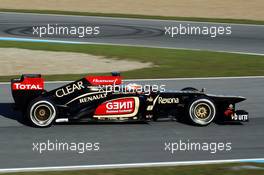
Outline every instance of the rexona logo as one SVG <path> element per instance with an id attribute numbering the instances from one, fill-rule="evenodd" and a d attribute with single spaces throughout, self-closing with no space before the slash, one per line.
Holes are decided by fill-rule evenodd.
<path id="1" fill-rule="evenodd" d="M 179 103 L 179 98 L 167 98 L 159 97 L 158 99 L 158 103 L 161 104 L 175 104 Z"/>
<path id="2" fill-rule="evenodd" d="M 25 78 L 23 82 L 19 83 L 13 83 L 12 86 L 12 90 L 43 90 L 44 88 L 44 80 L 41 78 Z"/>
<path id="3" fill-rule="evenodd" d="M 128 97 L 130 98 L 122 98 L 114 100 L 109 101 L 102 104 L 96 109 L 95 115 L 123 115 L 130 114 L 134 113 L 136 108 L 137 108 L 138 104 L 139 103 L 137 98 L 136 97 L 134 98 Z"/>
<path id="4" fill-rule="evenodd" d="M 86 77 L 87 80 L 88 81 L 93 85 L 115 85 L 113 84 L 117 85 L 123 83 L 120 81 L 122 81 L 120 76 L 90 76 Z"/>
<path id="5" fill-rule="evenodd" d="M 55 93 L 57 97 L 63 97 L 73 93 L 78 90 L 80 90 L 84 88 L 83 83 L 84 82 L 80 81 L 79 82 L 69 85 L 63 88 L 57 90 Z"/>
<path id="6" fill-rule="evenodd" d="M 107 94 L 103 93 L 105 94 L 99 94 L 91 96 L 86 97 L 79 99 L 80 104 L 81 103 L 92 102 L 92 101 L 101 99 L 106 98 Z"/>

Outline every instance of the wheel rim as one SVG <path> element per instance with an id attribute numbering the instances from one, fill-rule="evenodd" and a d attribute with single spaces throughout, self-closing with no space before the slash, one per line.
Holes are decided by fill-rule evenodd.
<path id="1" fill-rule="evenodd" d="M 34 116 L 35 114 L 36 120 L 37 120 L 41 122 L 43 122 L 47 121 L 50 117 L 52 113 L 51 109 L 45 105 L 41 105 L 37 107 L 36 107 L 34 111 Z"/>
<path id="2" fill-rule="evenodd" d="M 32 105 L 30 112 L 30 118 L 33 123 L 38 126 L 43 127 L 50 125 L 54 119 L 56 115 L 56 111 L 54 107 L 50 102 L 46 101 L 40 101 Z"/>
<path id="3" fill-rule="evenodd" d="M 201 99 L 194 101 L 191 105 L 189 110 L 189 114 L 192 121 L 197 124 L 202 125 L 207 125 L 211 123 L 214 119 L 215 118 L 216 110 L 214 105 L 210 100 L 206 99 Z"/>
<path id="4" fill-rule="evenodd" d="M 195 116 L 199 119 L 201 120 L 205 120 L 211 115 L 211 111 L 209 105 L 205 104 L 207 103 L 202 103 L 200 104 L 199 104 L 195 107 L 194 112 Z"/>

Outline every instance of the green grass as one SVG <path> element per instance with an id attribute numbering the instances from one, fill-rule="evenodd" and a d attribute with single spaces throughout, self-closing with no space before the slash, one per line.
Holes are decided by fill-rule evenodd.
<path id="1" fill-rule="evenodd" d="M 161 175 L 177 175 L 175 174 L 184 175 L 239 175 L 263 175 L 264 171 L 263 169 L 249 169 L 233 170 L 230 168 L 234 167 L 246 165 L 249 166 L 253 166 L 259 168 L 264 168 L 264 164 L 246 163 L 243 163 L 239 164 L 220 164 L 202 165 L 186 166 L 164 167 L 137 168 L 112 169 L 96 170 L 84 170 L 68 171 L 46 172 L 38 172 L 12 173 L 8 173 L 8 175 L 73 175 L 71 174 L 78 175 L 142 175 L 154 175 L 152 174 Z"/>
<path id="2" fill-rule="evenodd" d="M 110 58 L 133 60 L 144 62 L 152 62 L 155 66 L 147 68 L 124 72 L 122 72 L 122 75 L 127 78 L 165 78 L 188 77 L 200 77 L 235 76 L 253 76 L 264 75 L 264 56 L 247 55 L 226 53 L 203 51 L 195 51 L 170 49 L 135 47 L 121 46 L 98 45 L 74 44 L 37 43 L 17 42 L 13 42 L 0 42 L 0 47 L 7 48 L 19 48 L 37 50 L 44 50 L 55 51 L 87 53 L 87 54 L 100 55 Z M 83 76 L 84 75 L 73 75 L 54 75 L 44 76 L 48 80 L 74 80 Z M 9 81 L 12 76 L 6 76 L 4 77 L 0 77 L 0 81 Z"/>
<path id="3" fill-rule="evenodd" d="M 160 16 L 140 15 L 129 14 L 109 13 L 103 13 L 83 12 L 66 11 L 48 10 L 35 10 L 11 9 L 0 9 L 0 12 L 12 12 L 31 13 L 51 14 L 76 15 L 87 16 L 94 16 L 113 17 L 133 18 L 148 19 L 154 19 L 169 20 L 188 21 L 207 22 L 227 23 L 249 24 L 253 24 L 264 25 L 264 21 L 257 20 L 237 19 L 214 18 L 209 18 L 189 17 L 178 17 L 164 16 Z"/>

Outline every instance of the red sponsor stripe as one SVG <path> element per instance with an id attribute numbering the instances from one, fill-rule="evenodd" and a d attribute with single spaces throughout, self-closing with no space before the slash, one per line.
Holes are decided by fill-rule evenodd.
<path id="1" fill-rule="evenodd" d="M 22 81 L 24 82 L 14 83 L 12 83 L 12 90 L 43 90 L 44 88 L 44 79 L 42 78 L 26 78 Z"/>
<path id="2" fill-rule="evenodd" d="M 135 99 L 133 98 L 125 98 L 121 99 L 118 99 L 105 102 L 98 106 L 95 112 L 95 115 L 115 115 L 130 114 L 134 112 L 135 108 Z"/>
<path id="3" fill-rule="evenodd" d="M 122 77 L 120 76 L 88 76 L 86 77 L 85 77 L 87 81 L 88 81 L 93 85 L 118 85 L 122 83 Z"/>

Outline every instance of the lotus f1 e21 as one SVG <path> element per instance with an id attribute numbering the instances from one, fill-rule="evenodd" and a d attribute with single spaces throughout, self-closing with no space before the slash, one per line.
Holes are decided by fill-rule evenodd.
<path id="1" fill-rule="evenodd" d="M 204 91 L 200 91 L 194 88 L 185 88 L 180 91 L 167 92 L 153 91 L 151 89 L 149 93 L 134 91 L 123 91 L 122 89 L 109 91 L 109 87 L 122 84 L 122 78 L 118 72 L 109 76 L 87 76 L 81 79 L 62 86 L 53 90 L 49 91 L 44 90 L 44 81 L 41 75 L 22 75 L 21 78 L 11 80 L 12 94 L 15 102 L 16 108 L 22 111 L 26 120 L 30 122 L 33 126 L 40 127 L 47 127 L 56 122 L 112 122 L 157 121 L 161 118 L 169 116 L 173 118 L 188 122 L 194 125 L 205 126 L 214 121 L 229 122 L 241 122 L 248 121 L 248 112 L 241 110 L 235 110 L 235 104 L 245 100 L 245 97 L 235 96 L 227 96 L 206 94 Z M 136 89 L 136 86 L 130 86 L 129 88 Z"/>

